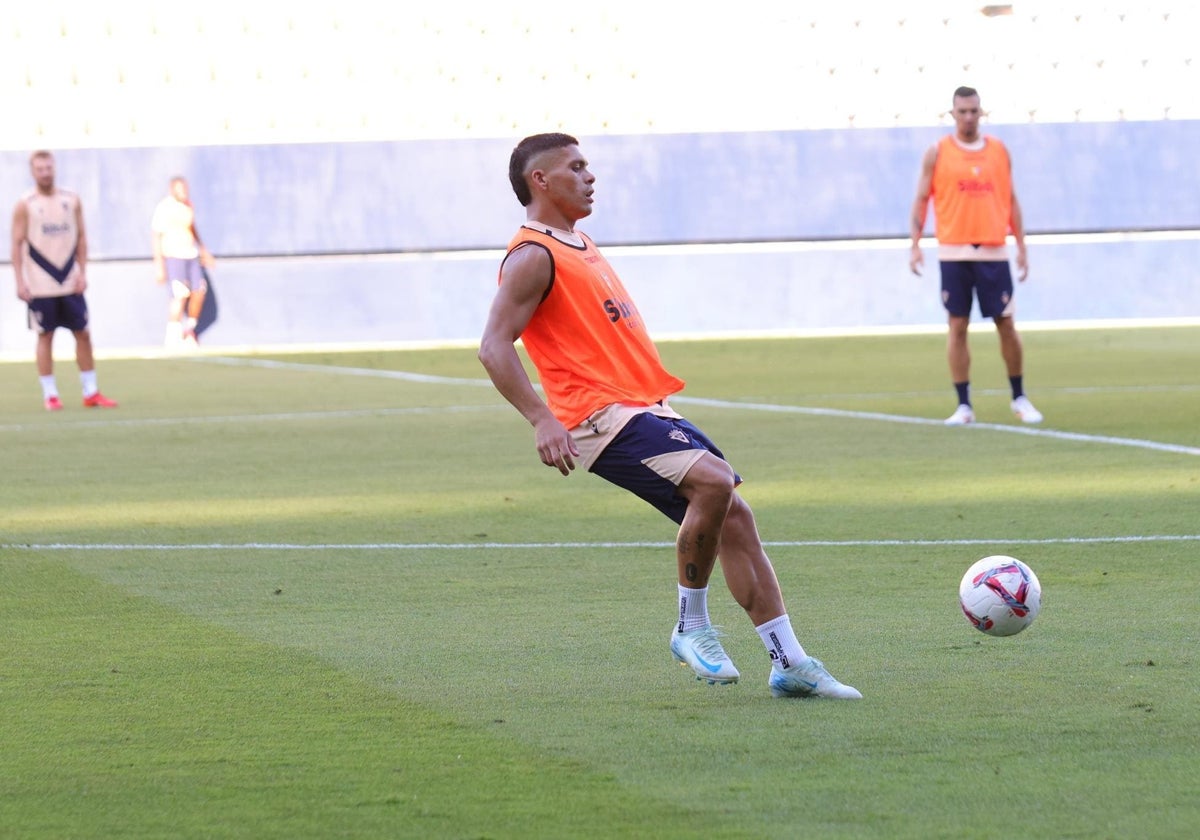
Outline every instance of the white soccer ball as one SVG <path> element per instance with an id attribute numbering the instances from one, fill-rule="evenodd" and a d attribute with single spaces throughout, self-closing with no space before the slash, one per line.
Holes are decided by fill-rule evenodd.
<path id="1" fill-rule="evenodd" d="M 993 636 L 1009 636 L 1019 633 L 1031 624 L 1041 609 L 1041 585 L 1036 575 L 1030 567 L 1018 559 L 1004 555 L 994 555 L 983 558 L 970 566 L 960 582 L 959 593 L 960 606 L 966 618 L 976 629 Z"/>

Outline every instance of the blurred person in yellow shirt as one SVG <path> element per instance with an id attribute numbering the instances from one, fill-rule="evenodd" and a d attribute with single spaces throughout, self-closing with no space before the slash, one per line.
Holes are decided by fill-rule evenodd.
<path id="1" fill-rule="evenodd" d="M 215 261 L 197 232 L 194 209 L 190 200 L 187 179 L 178 175 L 171 178 L 168 193 L 156 206 L 151 222 L 153 253 L 157 284 L 167 285 L 170 295 L 166 341 L 167 346 L 182 344 L 195 346 L 197 340 L 196 325 L 202 311 L 208 288 L 204 270 L 213 267 Z"/>

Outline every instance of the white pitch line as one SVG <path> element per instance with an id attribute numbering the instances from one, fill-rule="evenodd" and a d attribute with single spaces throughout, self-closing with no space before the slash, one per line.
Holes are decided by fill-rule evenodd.
<path id="1" fill-rule="evenodd" d="M 507 407 L 498 405 L 458 405 L 454 406 L 357 409 L 262 414 L 195 416 L 171 418 L 140 418 L 118 419 L 110 414 L 104 415 L 107 419 L 75 421 L 50 426 L 45 424 L 22 424 L 0 425 L 0 432 L 54 431 L 64 427 L 74 428 L 95 427 L 202 425 L 212 423 L 227 423 L 300 420 L 323 418 L 344 418 L 415 415 L 439 415 L 451 413 L 491 412 Z"/>
<path id="2" fill-rule="evenodd" d="M 672 402 L 723 408 L 740 408 L 768 412 L 873 420 L 912 425 L 943 426 L 942 420 L 874 412 L 864 412 L 827 408 L 736 402 L 686 397 L 673 397 Z M 973 423 L 963 429 L 979 429 L 1089 443 L 1100 443 L 1196 456 L 1200 456 L 1200 447 L 1194 447 L 1139 439 L 1092 435 L 1023 426 L 983 423 Z"/>
<path id="3" fill-rule="evenodd" d="M 1037 389 L 1037 396 L 1048 394 L 1090 395 L 1095 394 L 1123 394 L 1188 393 L 1200 391 L 1200 384 L 1177 384 L 1171 385 L 1101 386 L 1042 386 Z M 945 395 L 945 388 L 918 391 L 894 392 L 838 392 L 816 393 L 806 395 L 810 399 L 829 399 L 870 400 L 894 398 L 916 398 Z M 972 395 L 991 396 L 1010 395 L 1010 388 L 971 388 Z"/>
<path id="4" fill-rule="evenodd" d="M 401 371 L 378 369 L 345 367 L 280 361 L 265 359 L 226 357 L 198 357 L 194 361 L 220 364 L 232 366 L 255 367 L 323 373 L 334 373 L 342 375 L 378 378 L 424 383 L 492 387 L 489 379 L 449 377 Z"/>
<path id="5" fill-rule="evenodd" d="M 332 550 L 393 551 L 436 550 L 547 550 L 665 548 L 675 547 L 675 542 L 657 541 L 602 542 L 445 543 L 371 543 L 349 544 L 236 543 L 162 544 L 82 544 L 60 543 L 38 544 L 0 544 L 0 550 L 51 551 L 233 551 L 328 551 Z M 1058 545 L 1169 542 L 1200 542 L 1200 534 L 1189 535 L 1126 535 L 1093 537 L 961 539 L 886 539 L 767 541 L 762 544 L 767 547 L 906 547 L 1005 545 Z"/>
<path id="6" fill-rule="evenodd" d="M 492 383 L 486 379 L 447 377 L 399 371 L 342 367 L 233 357 L 207 357 L 196 360 L 236 366 L 247 366 L 385 378 L 426 383 L 492 387 Z M 942 420 L 874 412 L 863 412 L 839 409 L 740 402 L 681 396 L 671 397 L 672 402 L 720 408 L 869 420 L 915 425 L 943 426 Z M 1195 456 L 1200 456 L 1200 447 L 1196 447 L 1123 437 L 1093 435 L 1022 426 L 982 423 L 974 423 L 973 428 L 1076 442 L 1104 444 Z"/>
<path id="7" fill-rule="evenodd" d="M 492 383 L 486 379 L 441 376 L 400 371 L 343 367 L 262 359 L 211 356 L 198 358 L 194 361 L 228 365 L 390 379 L 431 384 L 464 385 L 474 387 L 492 387 Z M 84 421 L 71 423 L 71 427 L 93 425 L 168 425 L 181 423 L 236 422 L 243 420 L 290 420 L 324 415 L 349 417 L 393 414 L 494 410 L 496 406 L 462 406 L 458 407 L 361 410 L 234 416 L 163 419 Z M 828 408 L 753 403 L 682 396 L 675 396 L 672 402 L 719 408 L 867 420 L 913 425 L 942 426 L 942 421 L 929 418 Z M 1200 448 L 1140 439 L 1067 432 L 1047 428 L 983 423 L 974 423 L 970 428 L 1085 443 L 1096 443 L 1200 457 Z M 52 427 L 25 425 L 0 426 L 0 432 L 42 430 Z"/>
<path id="8" fill-rule="evenodd" d="M 381 378 L 424 383 L 492 387 L 492 383 L 485 378 L 451 377 L 402 371 L 366 368 L 356 368 L 241 357 L 208 356 L 189 358 L 192 362 L 275 369 L 288 369 L 310 372 Z M 1173 385 L 1100 386 L 1084 386 L 1044 387 L 1039 389 L 1039 393 L 1093 394 L 1098 393 L 1174 393 L 1200 390 L 1200 384 L 1177 384 Z M 844 393 L 812 394 L 809 398 L 827 398 L 831 399 L 917 397 L 943 394 L 943 390 L 906 392 Z M 973 392 L 985 395 L 1007 394 L 1009 390 L 997 388 L 980 388 Z M 684 397 L 672 397 L 677 401 Z"/>

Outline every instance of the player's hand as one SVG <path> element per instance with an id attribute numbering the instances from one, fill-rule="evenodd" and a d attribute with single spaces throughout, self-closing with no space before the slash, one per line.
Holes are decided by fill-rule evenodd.
<path id="1" fill-rule="evenodd" d="M 542 463 L 547 466 L 557 468 L 562 475 L 567 476 L 575 467 L 574 458 L 579 456 L 579 450 L 567 429 L 555 419 L 551 418 L 535 427 L 535 442 Z"/>
<path id="2" fill-rule="evenodd" d="M 1016 262 L 1018 270 L 1018 278 L 1019 282 L 1025 282 L 1028 275 L 1028 263 L 1026 251 L 1023 248 L 1018 250 Z"/>
<path id="3" fill-rule="evenodd" d="M 16 288 L 17 296 L 19 300 L 27 303 L 32 300 L 32 292 L 30 286 L 22 282 L 18 282 Z"/>
<path id="4" fill-rule="evenodd" d="M 88 284 L 85 271 L 81 269 L 78 275 L 74 290 L 76 294 L 82 294 L 86 291 Z"/>
<path id="5" fill-rule="evenodd" d="M 157 285 L 166 285 L 166 280 L 165 269 L 157 269 L 155 276 L 155 281 Z"/>
<path id="6" fill-rule="evenodd" d="M 215 265 L 215 259 L 207 249 L 201 251 L 199 259 L 203 268 L 208 269 L 212 269 Z"/>
<path id="7" fill-rule="evenodd" d="M 921 269 L 924 263 L 923 253 L 919 245 L 914 244 L 911 249 L 909 263 L 910 270 L 914 275 L 921 276 Z"/>

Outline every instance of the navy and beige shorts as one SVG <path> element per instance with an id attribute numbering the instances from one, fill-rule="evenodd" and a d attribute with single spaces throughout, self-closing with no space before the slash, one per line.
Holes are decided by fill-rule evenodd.
<path id="1" fill-rule="evenodd" d="M 697 427 L 680 416 L 663 416 L 647 411 L 633 415 L 591 463 L 590 471 L 645 500 L 678 524 L 682 522 L 689 502 L 678 491 L 678 485 L 691 467 L 708 451 L 725 461 L 723 452 Z M 741 483 L 741 478 L 735 474 L 735 483 Z"/>
<path id="2" fill-rule="evenodd" d="M 77 332 L 87 329 L 89 317 L 87 305 L 83 295 L 77 293 L 63 296 L 34 298 L 28 302 L 28 324 L 30 329 L 40 334 L 53 333 L 58 327 Z"/>
<path id="3" fill-rule="evenodd" d="M 974 298 L 978 299 L 981 316 L 991 318 L 1005 317 L 1013 314 L 1013 282 L 1008 260 L 940 260 L 943 305 L 951 316 L 970 317 Z"/>

